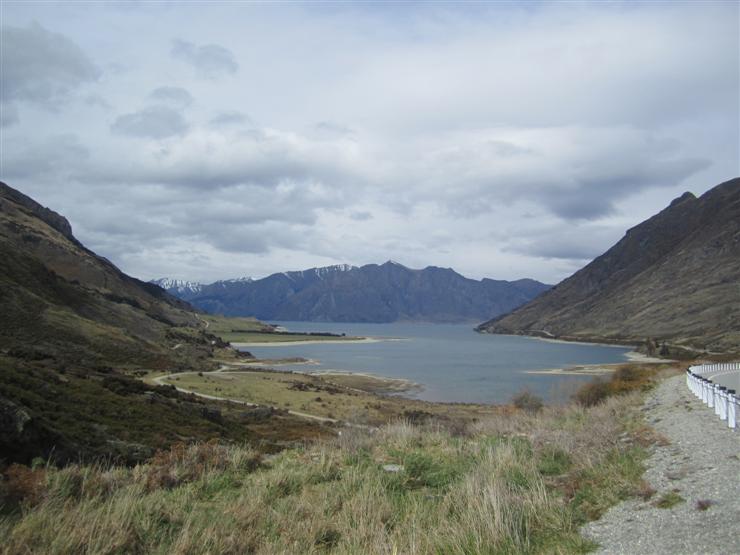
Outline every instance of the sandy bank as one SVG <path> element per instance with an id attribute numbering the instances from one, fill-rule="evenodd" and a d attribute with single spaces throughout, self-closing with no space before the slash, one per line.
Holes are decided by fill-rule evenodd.
<path id="1" fill-rule="evenodd" d="M 295 340 L 268 342 L 232 342 L 231 345 L 238 348 L 243 347 L 273 347 L 299 345 L 320 344 L 339 344 L 362 343 L 374 343 L 384 341 L 384 339 L 374 338 L 358 338 L 356 339 L 317 340 Z"/>
<path id="2" fill-rule="evenodd" d="M 528 370 L 523 372 L 529 374 L 552 375 L 567 375 L 598 376 L 605 375 L 611 373 L 624 364 L 632 362 L 637 363 L 669 363 L 674 361 L 666 359 L 651 357 L 635 351 L 631 351 L 624 354 L 628 360 L 625 362 L 583 365 L 577 365 L 569 367 L 538 370 Z"/>
<path id="3" fill-rule="evenodd" d="M 538 370 L 528 370 L 522 372 L 528 374 L 551 375 L 559 376 L 568 375 L 593 376 L 607 375 L 612 372 L 623 363 L 619 363 L 615 364 L 610 364 L 590 365 L 576 366 L 565 368 L 558 368 Z"/>

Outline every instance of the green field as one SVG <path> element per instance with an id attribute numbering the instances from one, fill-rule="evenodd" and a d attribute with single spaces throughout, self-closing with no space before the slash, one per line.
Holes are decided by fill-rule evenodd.
<path id="1" fill-rule="evenodd" d="M 207 331 L 230 343 L 269 343 L 311 341 L 355 341 L 363 338 L 348 336 L 333 336 L 281 333 L 274 333 L 274 327 L 254 318 L 213 316 L 209 315 L 201 318 L 208 323 Z"/>
<path id="2" fill-rule="evenodd" d="M 401 386 L 398 380 L 388 380 L 378 377 L 342 374 L 325 377 L 298 373 L 251 371 L 244 370 L 232 372 L 190 373 L 167 378 L 165 382 L 194 392 L 301 412 L 311 415 L 338 419 L 356 423 L 378 425 L 414 413 L 445 418 L 458 418 L 469 420 L 498 413 L 501 408 L 479 405 L 450 405 L 375 395 L 379 392 L 397 392 Z"/>

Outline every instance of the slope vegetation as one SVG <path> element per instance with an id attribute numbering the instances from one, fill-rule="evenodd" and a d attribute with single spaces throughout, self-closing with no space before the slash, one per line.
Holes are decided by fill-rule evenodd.
<path id="1" fill-rule="evenodd" d="M 219 437 L 233 440 L 290 439 L 296 435 L 319 433 L 303 423 L 287 423 L 272 414 L 257 416 L 245 411 L 235 411 L 177 393 L 174 388 L 148 386 L 136 378 L 151 370 L 206 370 L 218 367 L 212 356 L 225 350 L 225 343 L 205 331 L 203 320 L 189 305 L 154 286 L 127 276 L 105 259 L 94 254 L 76 240 L 66 219 L 0 182 L 0 380 L 0 460 L 28 462 L 36 456 L 52 457 L 59 462 L 104 457 L 129 462 L 146 459 L 157 449 L 181 440 L 194 441 Z"/>
<path id="2" fill-rule="evenodd" d="M 582 269 L 533 301 L 504 316 L 482 324 L 478 330 L 489 333 L 523 334 L 586 340 L 605 340 L 641 343 L 650 338 L 657 343 L 668 343 L 665 349 L 724 351 L 737 350 L 740 343 L 740 198 L 740 179 L 734 179 L 715 187 L 698 198 L 688 192 L 676 199 L 663 211 L 628 231 L 622 240 Z"/>

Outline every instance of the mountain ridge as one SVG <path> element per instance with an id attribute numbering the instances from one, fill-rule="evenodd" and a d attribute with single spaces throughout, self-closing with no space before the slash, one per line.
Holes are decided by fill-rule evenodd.
<path id="1" fill-rule="evenodd" d="M 535 335 L 585 340 L 591 339 L 638 344 L 649 342 L 670 343 L 677 350 L 720 350 L 736 349 L 740 334 L 740 223 L 740 177 L 720 184 L 698 197 L 688 192 L 675 199 L 662 211 L 627 231 L 621 240 L 586 266 L 533 301 L 507 314 L 493 318 L 477 327 L 482 332 Z"/>
<path id="2" fill-rule="evenodd" d="M 514 281 L 487 279 L 477 280 L 466 278 L 452 269 L 431 266 L 421 269 L 412 269 L 390 260 L 382 264 L 367 264 L 360 267 L 345 264 L 276 273 L 266 277 L 245 283 L 231 283 L 225 286 L 223 281 L 201 286 L 197 291 L 190 292 L 172 287 L 167 290 L 205 311 L 232 316 L 254 316 L 261 319 L 311 321 L 367 322 L 418 321 L 458 322 L 476 322 L 488 315 L 507 311 L 535 297 L 550 286 L 527 278 Z"/>

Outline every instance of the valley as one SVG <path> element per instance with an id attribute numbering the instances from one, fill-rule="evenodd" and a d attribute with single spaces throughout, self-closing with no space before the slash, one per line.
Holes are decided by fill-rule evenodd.
<path id="1" fill-rule="evenodd" d="M 300 547 L 301 552 L 375 550 L 389 540 L 408 552 L 476 552 L 480 544 L 511 552 L 586 552 L 596 545 L 579 530 L 624 499 L 638 497 L 656 507 L 672 492 L 654 490 L 641 479 L 649 454 L 664 440 L 643 420 L 643 395 L 682 371 L 675 363 L 654 358 L 628 363 L 631 347 L 608 345 L 627 341 L 654 355 L 687 355 L 689 342 L 681 350 L 661 336 L 641 341 L 629 334 L 561 335 L 533 324 L 530 331 L 544 330 L 545 339 L 520 336 L 525 330 L 505 330 L 515 335 L 476 333 L 469 324 L 435 323 L 265 322 L 253 317 L 228 317 L 204 313 L 153 285 L 131 278 L 78 242 L 65 219 L 4 184 L 0 188 L 0 304 L 3 310 L 0 361 L 0 533 L 5 539 L 0 551 L 9 555 L 23 547 L 36 551 L 253 551 L 267 553 Z M 560 285 L 501 319 L 503 323 L 559 294 Z M 721 351 L 725 335 L 705 356 L 732 357 L 731 350 Z M 410 541 L 408 526 L 425 530 L 423 544 Z M 68 517 L 83 523 L 73 533 L 69 531 Z M 163 521 L 158 506 L 174 519 Z M 495 331 L 486 323 L 478 331 Z M 352 524 L 362 514 L 364 525 Z M 680 325 L 682 313 L 671 318 Z"/>

